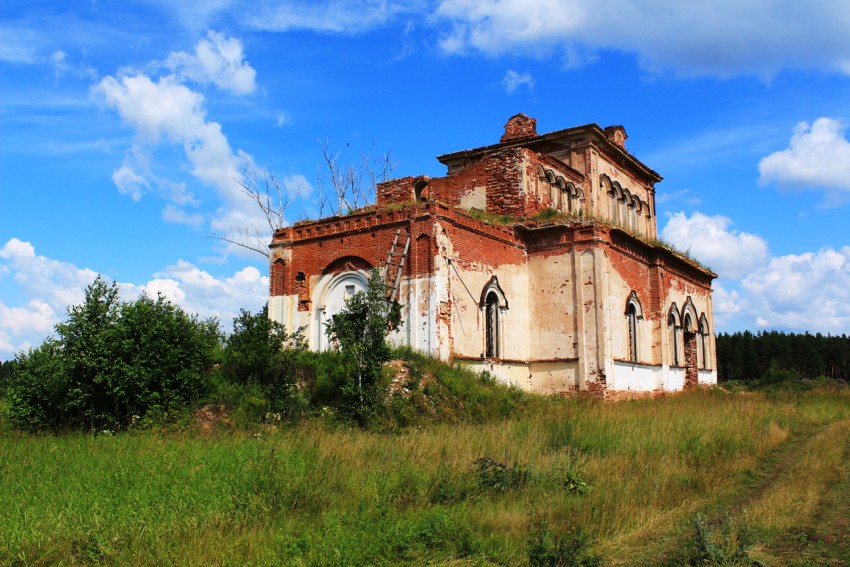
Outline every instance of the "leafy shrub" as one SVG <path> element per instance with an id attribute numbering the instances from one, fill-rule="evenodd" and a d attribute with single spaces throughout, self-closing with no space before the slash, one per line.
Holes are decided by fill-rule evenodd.
<path id="1" fill-rule="evenodd" d="M 592 489 L 590 485 L 575 469 L 571 467 L 566 470 L 563 484 L 566 491 L 575 494 L 584 494 L 589 493 Z"/>
<path id="2" fill-rule="evenodd" d="M 346 372 L 341 355 L 338 351 L 331 351 L 319 352 L 305 351 L 300 355 L 296 378 L 308 394 L 311 405 L 318 408 L 328 406 L 336 407 L 342 404 L 342 390 L 347 378 Z"/>
<path id="3" fill-rule="evenodd" d="M 226 341 L 221 371 L 228 382 L 242 386 L 246 391 L 234 401 L 237 405 L 244 402 L 246 414 L 264 415 L 268 412 L 281 412 L 292 418 L 300 414 L 300 404 L 291 403 L 296 396 L 296 377 L 299 354 L 306 350 L 306 342 L 300 330 L 291 334 L 287 332 L 284 326 L 268 318 L 267 305 L 255 315 L 243 309 L 234 320 L 233 331 Z"/>
<path id="4" fill-rule="evenodd" d="M 151 412 L 159 415 L 168 415 L 205 395 L 209 386 L 209 373 L 221 340 L 218 324 L 214 320 L 200 321 L 160 296 L 155 300 L 144 295 L 132 303 L 119 301 L 117 284 L 108 285 L 100 276 L 85 290 L 85 302 L 69 309 L 68 319 L 55 327 L 57 339 L 49 339 L 39 347 L 19 356 L 8 392 L 10 421 L 18 427 L 28 429 L 60 428 L 121 429 Z"/>
<path id="5" fill-rule="evenodd" d="M 474 464 L 474 470 L 478 480 L 478 484 L 481 489 L 488 492 L 502 492 L 524 488 L 527 484 L 529 480 L 530 474 L 527 468 L 514 463 L 511 468 L 489 457 L 483 457 L 476 460 Z"/>
<path id="6" fill-rule="evenodd" d="M 9 361 L 0 361 L 0 396 L 2 396 L 5 391 L 8 384 L 11 380 L 12 374 L 14 373 L 16 365 L 14 359 Z"/>
<path id="7" fill-rule="evenodd" d="M 803 378 L 799 371 L 789 368 L 782 367 L 775 363 L 770 365 L 767 371 L 764 373 L 759 381 L 761 385 L 768 385 L 782 383 L 799 383 Z"/>
<path id="8" fill-rule="evenodd" d="M 49 337 L 41 346 L 17 357 L 17 371 L 10 379 L 7 394 L 7 414 L 10 422 L 17 427 L 30 430 L 51 427 L 57 428 L 67 421 L 65 413 L 67 407 L 68 385 L 64 375 L 61 360 L 61 343 Z"/>
<path id="9" fill-rule="evenodd" d="M 554 534 L 550 530 L 548 522 L 544 516 L 534 514 L 530 519 L 529 533 L 526 542 L 528 560 L 531 567 L 595 567 L 601 564 L 600 557 L 589 552 L 589 540 L 585 533 L 577 530 L 564 535 Z"/>
<path id="10" fill-rule="evenodd" d="M 695 531 L 692 542 L 688 565 L 730 566 L 735 565 L 761 565 L 758 561 L 750 557 L 749 553 L 754 543 L 752 533 L 744 523 L 734 523 L 728 515 L 720 522 L 712 524 L 703 515 L 698 515 L 694 527 Z"/>
<path id="11" fill-rule="evenodd" d="M 343 409 L 362 426 L 366 424 L 379 404 L 383 401 L 385 392 L 381 389 L 384 362 L 389 360 L 391 351 L 386 341 L 386 336 L 389 330 L 397 327 L 401 322 L 401 311 L 398 303 L 387 304 L 384 282 L 376 268 L 370 278 L 367 290 L 358 292 L 346 300 L 345 306 L 327 325 L 326 332 L 330 343 L 338 345 L 342 364 L 345 370 L 345 381 L 342 386 Z"/>

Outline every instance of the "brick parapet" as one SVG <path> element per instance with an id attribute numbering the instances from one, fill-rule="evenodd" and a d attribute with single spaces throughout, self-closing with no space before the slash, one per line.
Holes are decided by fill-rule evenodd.
<path id="1" fill-rule="evenodd" d="M 377 184 L 376 191 L 376 205 L 378 207 L 390 204 L 414 202 L 414 189 L 415 177 L 408 176 L 383 182 Z"/>
<path id="2" fill-rule="evenodd" d="M 461 211 L 440 203 L 432 202 L 395 209 L 368 210 L 341 217 L 334 217 L 302 223 L 277 231 L 272 246 L 272 256 L 270 266 L 270 291 L 272 296 L 299 295 L 299 309 L 309 309 L 311 277 L 320 275 L 340 260 L 351 257 L 353 269 L 364 269 L 384 265 L 397 230 L 411 235 L 411 256 L 405 268 L 405 275 L 424 275 L 433 271 L 433 263 L 430 259 L 436 252 L 432 245 L 436 226 L 443 221 L 465 256 L 483 258 L 490 254 L 497 263 L 518 263 L 525 257 L 524 244 L 516 235 L 512 227 L 496 225 L 472 217 Z M 368 265 L 362 263 L 358 258 L 366 261 Z"/>
<path id="3" fill-rule="evenodd" d="M 365 231 L 395 225 L 402 225 L 413 220 L 431 216 L 449 221 L 472 231 L 505 241 L 518 246 L 523 243 L 516 237 L 513 226 L 496 224 L 475 218 L 466 213 L 443 203 L 431 202 L 394 209 L 371 210 L 301 223 L 276 231 L 271 247 L 287 246 L 296 243 Z"/>

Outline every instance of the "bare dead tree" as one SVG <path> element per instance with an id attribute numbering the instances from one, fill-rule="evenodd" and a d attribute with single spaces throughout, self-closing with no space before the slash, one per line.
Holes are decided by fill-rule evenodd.
<path id="1" fill-rule="evenodd" d="M 376 159 L 367 154 L 361 157 L 359 162 L 340 165 L 341 150 L 333 151 L 328 141 L 321 144 L 323 158 L 327 168 L 326 177 L 318 173 L 317 178 L 317 186 L 319 194 L 320 216 L 323 216 L 325 206 L 329 207 L 329 212 L 333 215 L 345 214 L 374 202 L 376 185 L 387 179 L 397 164 L 389 151 Z M 364 184 L 364 176 L 368 178 L 368 182 Z M 329 182 L 330 188 L 326 185 L 325 178 Z"/>
<path id="2" fill-rule="evenodd" d="M 284 212 L 299 194 L 298 190 L 293 192 L 284 187 L 274 174 L 265 169 L 261 169 L 248 165 L 243 172 L 242 179 L 233 179 L 240 187 L 244 195 L 256 204 L 265 219 L 268 229 L 264 226 L 250 226 L 244 225 L 235 227 L 229 232 L 223 235 L 212 235 L 218 239 L 260 254 L 266 257 L 270 256 L 268 246 L 274 233 L 285 226 Z"/>
<path id="3" fill-rule="evenodd" d="M 321 146 L 324 165 L 317 163 L 317 201 L 320 219 L 326 212 L 333 216 L 347 213 L 373 203 L 377 184 L 387 179 L 396 165 L 389 152 L 375 158 L 365 154 L 357 163 L 340 164 L 341 151 L 333 151 L 326 140 Z M 242 178 L 234 180 L 240 187 L 244 195 L 258 207 L 268 226 L 243 225 L 234 227 L 226 234 L 211 235 L 215 238 L 257 253 L 266 257 L 270 256 L 268 246 L 274 233 L 286 225 L 284 212 L 301 193 L 289 190 L 269 171 L 249 165 L 245 168 Z"/>

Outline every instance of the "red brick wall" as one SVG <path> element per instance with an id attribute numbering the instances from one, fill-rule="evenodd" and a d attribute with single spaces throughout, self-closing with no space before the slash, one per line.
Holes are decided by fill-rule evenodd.
<path id="1" fill-rule="evenodd" d="M 414 177 L 405 177 L 376 184 L 376 206 L 380 207 L 390 204 L 410 202 L 414 200 Z"/>
<path id="2" fill-rule="evenodd" d="M 536 119 L 527 116 L 521 113 L 510 118 L 505 127 L 505 131 L 500 140 L 502 142 L 524 137 L 533 136 L 537 136 L 536 127 Z"/>
<path id="3" fill-rule="evenodd" d="M 397 230 L 401 230 L 397 251 L 403 250 L 405 233 L 411 234 L 410 250 L 404 271 L 406 275 L 420 276 L 433 273 L 433 258 L 438 252 L 434 247 L 435 223 L 439 222 L 446 230 L 461 261 L 480 261 L 493 266 L 524 261 L 524 249 L 511 228 L 486 223 L 436 203 L 428 203 L 397 210 L 369 212 L 303 223 L 277 231 L 273 246 L 288 248 L 291 252 L 289 269 L 277 262 L 271 265 L 272 294 L 298 293 L 300 302 L 310 301 L 310 278 L 324 273 L 384 266 Z"/>
<path id="4" fill-rule="evenodd" d="M 449 176 L 432 179 L 429 187 L 431 198 L 451 206 L 458 206 L 462 197 L 476 188 L 486 186 L 487 182 L 486 160 L 482 160 L 473 163 L 461 170 Z"/>
<path id="5" fill-rule="evenodd" d="M 278 259 L 273 262 L 270 268 L 270 296 L 278 296 L 287 295 L 285 280 L 286 263 L 282 259 Z"/>
<path id="6" fill-rule="evenodd" d="M 486 207 L 489 212 L 517 217 L 522 217 L 526 215 L 525 207 L 526 203 L 522 184 L 525 149 L 520 148 L 513 148 L 494 153 L 487 161 L 486 168 L 488 182 Z"/>

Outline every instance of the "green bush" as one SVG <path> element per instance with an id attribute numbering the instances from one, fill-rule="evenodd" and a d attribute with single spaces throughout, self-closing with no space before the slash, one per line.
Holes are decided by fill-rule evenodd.
<path id="1" fill-rule="evenodd" d="M 165 417 L 206 395 L 209 385 L 209 372 L 220 344 L 221 336 L 216 320 L 200 321 L 159 295 L 155 300 L 144 295 L 132 303 L 119 301 L 117 284 L 108 284 L 99 276 L 85 291 L 85 302 L 69 309 L 68 319 L 55 327 L 57 337 L 16 358 L 17 369 L 8 388 L 9 420 L 19 428 L 30 429 L 80 428 L 98 430 L 123 429 L 150 413 Z"/>
<path id="2" fill-rule="evenodd" d="M 11 379 L 11 377 L 15 370 L 16 365 L 14 359 L 9 361 L 0 361 L 0 397 L 2 397 L 5 391 L 7 386 Z"/>
<path id="3" fill-rule="evenodd" d="M 504 492 L 523 488 L 529 483 L 530 471 L 525 467 L 515 463 L 510 467 L 489 457 L 483 457 L 476 460 L 474 464 L 474 470 L 478 480 L 478 487 L 485 492 Z"/>
<path id="4" fill-rule="evenodd" d="M 383 364 L 390 359 L 391 351 L 386 341 L 387 332 L 401 324 L 401 308 L 397 302 L 388 303 L 383 279 L 376 268 L 370 278 L 367 290 L 358 292 L 346 300 L 345 307 L 327 324 L 326 333 L 330 343 L 338 345 L 345 377 L 341 392 L 343 403 L 341 409 L 362 426 L 366 425 L 385 396 L 382 386 Z"/>
<path id="5" fill-rule="evenodd" d="M 296 394 L 296 378 L 299 354 L 306 350 L 306 342 L 300 330 L 291 334 L 279 323 L 269 319 L 266 305 L 255 315 L 242 309 L 234 321 L 233 332 L 225 343 L 221 372 L 227 381 L 245 388 L 244 395 L 237 394 L 235 402 L 245 401 L 245 409 L 250 415 L 266 404 L 265 412 L 278 412 L 294 418 L 300 416 L 299 404 L 293 404 Z"/>
<path id="6" fill-rule="evenodd" d="M 10 379 L 7 394 L 7 415 L 10 422 L 17 427 L 31 430 L 49 427 L 58 428 L 68 421 L 65 415 L 68 395 L 68 384 L 61 365 L 61 343 L 49 337 L 42 345 L 25 354 L 19 355 L 17 359 L 17 371 Z"/>
<path id="7" fill-rule="evenodd" d="M 694 525 L 695 532 L 693 537 L 688 565 L 737 566 L 758 566 L 760 562 L 750 557 L 750 550 L 754 544 L 752 533 L 745 524 L 733 521 L 728 515 L 719 522 L 711 523 L 703 516 L 699 514 Z"/>
<path id="8" fill-rule="evenodd" d="M 544 516 L 534 514 L 531 518 L 526 544 L 529 566 L 534 567 L 598 567 L 601 563 L 601 559 L 596 555 L 590 553 L 588 549 L 589 543 L 587 536 L 581 531 L 574 531 L 564 535 L 552 533 Z"/>

